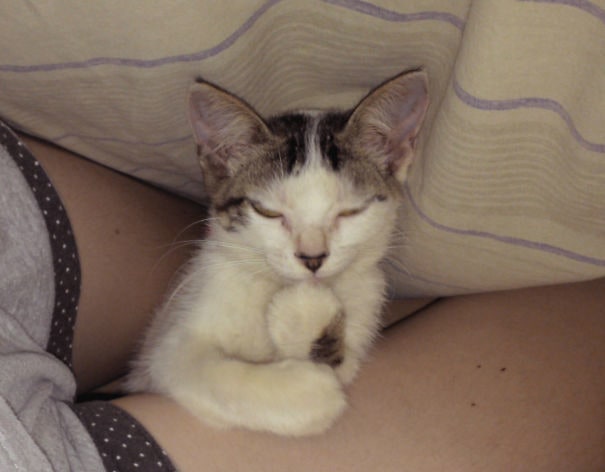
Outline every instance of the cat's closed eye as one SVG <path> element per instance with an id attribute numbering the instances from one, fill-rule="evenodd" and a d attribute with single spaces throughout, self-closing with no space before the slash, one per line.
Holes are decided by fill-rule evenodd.
<path id="1" fill-rule="evenodd" d="M 359 214 L 364 211 L 367 207 L 368 206 L 363 207 L 346 209 L 339 212 L 338 215 L 340 217 L 351 217 Z"/>
<path id="2" fill-rule="evenodd" d="M 271 219 L 280 218 L 283 216 L 280 212 L 264 207 L 260 202 L 256 201 L 250 200 L 250 204 L 253 210 L 258 214 L 263 217 Z"/>
<path id="3" fill-rule="evenodd" d="M 338 214 L 339 217 L 350 217 L 355 216 L 363 212 L 374 202 L 381 202 L 385 201 L 387 197 L 383 195 L 377 195 L 365 202 L 363 205 L 342 210 Z"/>

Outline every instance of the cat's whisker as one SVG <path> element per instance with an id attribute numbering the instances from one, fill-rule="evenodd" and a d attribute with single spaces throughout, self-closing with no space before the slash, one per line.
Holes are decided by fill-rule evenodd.
<path id="1" fill-rule="evenodd" d="M 216 217 L 206 217 L 199 220 L 197 220 L 191 223 L 185 227 L 174 237 L 173 241 L 177 241 L 182 235 L 192 228 L 197 225 L 202 225 L 218 220 L 218 218 Z"/>
<path id="2" fill-rule="evenodd" d="M 228 242 L 217 240 L 209 239 L 205 239 L 204 243 L 210 244 L 216 247 L 222 247 L 232 249 L 239 249 L 253 253 L 258 254 L 263 254 L 263 251 L 260 249 L 245 245 Z"/>
<path id="3" fill-rule="evenodd" d="M 219 219 L 215 217 L 207 217 L 195 221 L 189 224 L 176 234 L 172 241 L 168 244 L 159 246 L 159 249 L 169 248 L 169 250 L 164 253 L 153 266 L 152 271 L 153 272 L 157 269 L 158 265 L 162 263 L 165 259 L 175 251 L 189 245 L 194 246 L 199 246 L 201 239 L 180 240 L 181 237 L 190 229 L 197 225 L 203 225 Z"/>
<path id="4" fill-rule="evenodd" d="M 162 309 L 165 310 L 172 305 L 175 297 L 180 294 L 180 293 L 189 282 L 194 278 L 196 274 L 193 271 L 185 276 L 180 280 L 178 284 L 171 292 L 170 296 L 165 301 Z"/>
<path id="5" fill-rule="evenodd" d="M 201 240 L 184 240 L 161 246 L 158 248 L 168 248 L 158 259 L 154 264 L 150 272 L 154 274 L 158 267 L 164 260 L 175 252 L 188 246 L 192 246 L 193 250 L 194 249 L 200 246 Z"/>
<path id="6" fill-rule="evenodd" d="M 390 264 L 394 266 L 400 271 L 409 276 L 413 275 L 413 272 L 409 269 L 405 263 L 398 258 L 396 258 L 392 256 L 388 256 L 385 258 L 385 262 Z"/>
<path id="7" fill-rule="evenodd" d="M 262 264 L 264 261 L 261 259 L 252 259 L 250 260 L 237 260 L 224 262 L 220 262 L 205 264 L 205 268 L 210 268 L 221 267 L 219 268 L 227 267 L 242 266 L 249 265 Z"/>
<path id="8" fill-rule="evenodd" d="M 193 239 L 189 240 L 184 240 L 174 241 L 171 243 L 159 246 L 160 249 L 167 248 L 171 250 L 177 249 L 182 247 L 191 246 L 198 246 L 202 243 L 203 239 Z"/>
<path id="9" fill-rule="evenodd" d="M 252 277 L 264 276 L 262 277 L 271 275 L 271 271 L 266 269 L 267 268 L 258 268 L 257 270 L 249 272 Z"/>

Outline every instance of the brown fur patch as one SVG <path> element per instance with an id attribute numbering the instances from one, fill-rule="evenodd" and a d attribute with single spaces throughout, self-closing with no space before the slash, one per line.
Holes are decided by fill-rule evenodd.
<path id="1" fill-rule="evenodd" d="M 344 361 L 344 320 L 345 316 L 342 311 L 334 319 L 324 330 L 318 339 L 315 340 L 311 348 L 310 357 L 313 362 L 320 363 L 324 363 L 332 367 L 337 367 Z"/>

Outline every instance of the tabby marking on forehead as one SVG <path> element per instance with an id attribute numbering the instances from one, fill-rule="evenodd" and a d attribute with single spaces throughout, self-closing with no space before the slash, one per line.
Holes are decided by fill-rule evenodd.
<path id="1" fill-rule="evenodd" d="M 277 148 L 273 151 L 273 159 L 276 164 L 280 166 L 280 175 L 288 175 L 299 171 L 305 164 L 307 157 L 307 132 L 311 119 L 308 115 L 301 113 L 292 113 L 275 117 L 269 120 L 268 124 L 269 128 L 277 138 L 281 141 Z"/>

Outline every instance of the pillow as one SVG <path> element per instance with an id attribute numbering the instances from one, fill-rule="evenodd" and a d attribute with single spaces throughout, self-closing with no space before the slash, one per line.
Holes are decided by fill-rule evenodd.
<path id="1" fill-rule="evenodd" d="M 43 138 L 107 166 L 194 199 L 202 198 L 203 190 L 185 109 L 187 90 L 200 75 L 243 97 L 265 116 L 300 107 L 350 107 L 372 87 L 406 69 L 423 66 L 430 76 L 431 108 L 419 142 L 420 151 L 404 190 L 407 200 L 401 216 L 403 238 L 385 265 L 390 276 L 393 297 L 434 296 L 589 279 L 605 275 L 605 46 L 605 9 L 596 2 L 571 2 L 535 0 L 494 2 L 361 0 L 264 0 L 144 2 L 128 10 L 123 2 L 7 2 L 3 7 L 0 29 L 0 116 L 21 130 Z"/>

